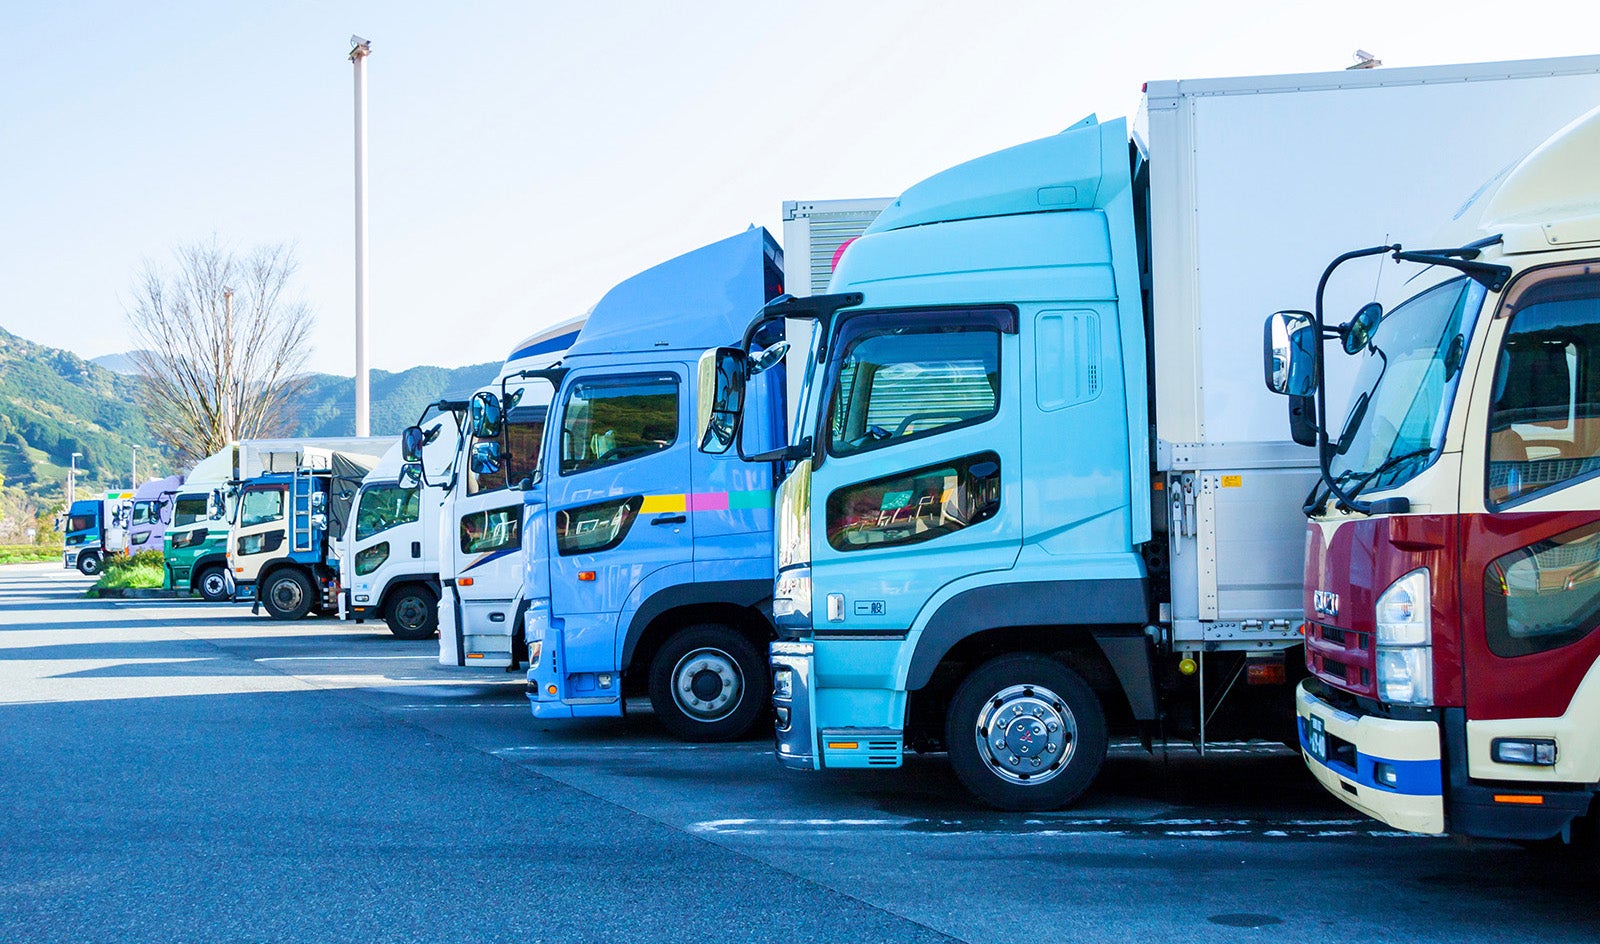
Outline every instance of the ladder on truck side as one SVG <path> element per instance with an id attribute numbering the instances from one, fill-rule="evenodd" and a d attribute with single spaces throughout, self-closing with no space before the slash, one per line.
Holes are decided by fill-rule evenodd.
<path id="1" fill-rule="evenodd" d="M 319 495 L 316 485 L 317 470 L 306 468 L 295 468 L 291 485 L 290 533 L 291 553 L 306 554 L 315 550 L 315 533 L 313 517 L 317 512 L 314 496 Z"/>

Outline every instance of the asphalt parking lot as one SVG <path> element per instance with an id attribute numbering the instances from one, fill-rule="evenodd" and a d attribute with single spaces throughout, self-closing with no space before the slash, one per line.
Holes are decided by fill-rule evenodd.
<path id="1" fill-rule="evenodd" d="M 1246 746 L 1227 747 L 1202 760 L 1185 748 L 1151 756 L 1131 744 L 1116 748 L 1099 783 L 1079 806 L 1054 814 L 1003 814 L 973 808 L 940 757 L 911 757 L 901 770 L 803 775 L 778 768 L 765 740 L 727 745 L 679 745 L 659 733 L 645 706 L 624 721 L 554 725 L 531 719 L 520 674 L 440 668 L 434 642 L 399 642 L 382 628 L 319 620 L 278 624 L 242 608 L 183 602 L 82 600 L 88 581 L 51 564 L 0 569 L 0 941 L 935 941 L 1593 941 L 1600 938 L 1595 867 L 1572 858 L 1513 846 L 1398 835 L 1324 797 L 1289 752 Z"/>

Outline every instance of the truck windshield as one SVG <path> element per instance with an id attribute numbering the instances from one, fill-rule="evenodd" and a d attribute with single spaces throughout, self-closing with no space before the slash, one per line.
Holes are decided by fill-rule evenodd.
<path id="1" fill-rule="evenodd" d="M 69 516 L 67 524 L 67 532 L 77 532 L 91 530 L 95 525 L 95 519 L 93 515 L 75 514 Z"/>
<path id="2" fill-rule="evenodd" d="M 396 484 L 383 484 L 366 488 L 362 491 L 356 519 L 356 539 L 361 540 L 389 529 L 418 520 L 420 505 L 420 489 L 402 489 Z"/>
<path id="3" fill-rule="evenodd" d="M 1466 278 L 1457 278 L 1416 295 L 1385 316 L 1375 330 L 1356 377 L 1352 407 L 1330 462 L 1330 473 L 1352 496 L 1362 491 L 1391 488 L 1408 481 L 1432 463 L 1440 450 L 1474 317 L 1484 299 L 1484 287 Z"/>
<path id="4" fill-rule="evenodd" d="M 207 498 L 203 495 L 179 497 L 175 503 L 172 522 L 174 527 L 181 527 L 207 518 Z"/>

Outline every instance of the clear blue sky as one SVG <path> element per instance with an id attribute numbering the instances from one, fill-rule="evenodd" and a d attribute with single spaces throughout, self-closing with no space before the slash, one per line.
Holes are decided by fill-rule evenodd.
<path id="1" fill-rule="evenodd" d="M 778 234 L 782 200 L 890 195 L 956 161 L 1057 131 L 1089 113 L 1131 115 L 1143 80 L 1342 69 L 1361 46 L 1393 66 L 1600 53 L 1600 3 L 1214 2 L 1083 3 L 707 2 L 665 3 L 9 3 L 0 24 L 0 327 L 92 357 L 129 348 L 122 310 L 143 259 L 166 262 L 174 245 L 214 234 L 239 246 L 288 240 L 299 249 L 299 290 L 319 314 L 312 369 L 349 374 L 353 365 L 352 98 L 347 37 L 358 32 L 374 42 L 369 68 L 372 365 L 386 369 L 496 361 L 531 331 L 585 310 L 616 281 L 661 260 L 759 223 Z"/>

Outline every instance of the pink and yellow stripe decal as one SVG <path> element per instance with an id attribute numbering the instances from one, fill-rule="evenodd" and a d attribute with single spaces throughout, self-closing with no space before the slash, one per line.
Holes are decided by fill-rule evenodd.
<path id="1" fill-rule="evenodd" d="M 651 495 L 644 496 L 640 514 L 687 512 L 771 509 L 773 502 L 773 493 L 769 490 L 751 490 L 747 491 Z"/>

